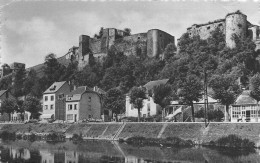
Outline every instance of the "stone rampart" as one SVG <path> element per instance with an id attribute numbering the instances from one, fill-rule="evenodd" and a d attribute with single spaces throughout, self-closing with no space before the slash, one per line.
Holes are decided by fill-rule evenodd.
<path id="1" fill-rule="evenodd" d="M 204 123 L 176 123 L 171 122 L 167 123 L 163 122 L 145 122 L 139 123 L 135 122 L 119 123 L 110 123 L 95 123 L 73 124 L 0 124 L 0 132 L 6 131 L 10 132 L 23 133 L 49 133 L 56 132 L 65 133 L 66 137 L 69 138 L 75 134 L 82 135 L 84 139 L 90 139 L 113 140 L 126 139 L 130 137 L 136 136 L 140 136 L 150 138 L 156 138 L 179 137 L 183 139 L 190 140 L 196 143 L 201 144 L 206 144 L 213 140 L 213 141 L 224 136 L 234 134 L 247 139 L 254 142 L 260 148 L 260 123 L 209 123 L 206 128 Z"/>

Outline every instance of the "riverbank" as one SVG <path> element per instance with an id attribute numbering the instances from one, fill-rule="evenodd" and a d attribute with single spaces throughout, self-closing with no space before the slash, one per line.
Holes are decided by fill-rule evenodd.
<path id="1" fill-rule="evenodd" d="M 260 123 L 210 123 L 206 128 L 204 123 L 161 123 L 149 122 L 137 123 L 131 122 L 123 123 L 96 123 L 74 124 L 0 124 L 0 132 L 7 131 L 5 132 L 16 133 L 63 133 L 67 138 L 71 138 L 75 134 L 82 135 L 83 139 L 91 139 L 112 140 L 127 139 L 131 137 L 159 138 L 177 137 L 186 140 L 190 140 L 196 144 L 208 144 L 212 141 L 215 141 L 220 138 L 224 136 L 232 135 L 233 134 L 239 136 L 244 139 L 246 138 L 255 143 L 256 147 L 260 147 Z"/>

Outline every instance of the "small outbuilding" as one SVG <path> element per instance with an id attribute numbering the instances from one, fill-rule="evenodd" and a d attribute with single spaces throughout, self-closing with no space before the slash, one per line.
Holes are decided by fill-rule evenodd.
<path id="1" fill-rule="evenodd" d="M 230 108 L 230 112 L 231 122 L 260 122 L 260 109 L 258 105 L 256 100 L 250 96 L 250 90 L 244 90 L 238 97 L 236 100 L 235 104 L 233 104 Z"/>

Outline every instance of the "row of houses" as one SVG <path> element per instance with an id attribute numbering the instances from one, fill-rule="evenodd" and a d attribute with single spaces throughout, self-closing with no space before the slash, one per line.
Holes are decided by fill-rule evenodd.
<path id="1" fill-rule="evenodd" d="M 53 119 L 66 121 L 71 122 L 76 122 L 85 120 L 90 119 L 94 119 L 105 120 L 104 111 L 102 104 L 103 104 L 103 95 L 106 93 L 101 89 L 97 87 L 91 88 L 85 86 L 81 86 L 71 91 L 71 88 L 68 82 L 62 81 L 64 82 L 54 82 L 43 94 L 43 109 L 41 119 Z"/>
<path id="2" fill-rule="evenodd" d="M 260 107 L 255 99 L 250 96 L 250 90 L 244 90 L 237 98 L 234 104 L 230 105 L 228 111 L 225 108 L 218 100 L 214 99 L 209 95 L 207 99 L 208 103 L 208 109 L 215 110 L 217 109 L 222 111 L 225 116 L 223 117 L 228 117 L 227 114 L 229 115 L 230 119 L 223 119 L 223 121 L 236 122 L 260 122 Z M 161 80 L 151 81 L 144 85 L 146 89 L 147 97 L 143 102 L 143 107 L 140 111 L 140 115 L 144 118 L 157 115 L 161 112 L 162 118 L 166 121 L 180 121 L 182 122 L 187 120 L 183 116 L 185 112 L 191 117 L 191 108 L 188 106 L 179 104 L 177 101 L 172 101 L 170 105 L 163 109 L 159 105 L 155 103 L 152 97 L 147 93 L 153 89 L 153 88 L 162 84 L 164 85 L 168 83 L 168 79 Z M 125 115 L 128 117 L 138 117 L 138 111 L 133 106 L 130 102 L 130 98 L 127 94 L 126 99 L 126 110 Z M 204 97 L 198 101 L 194 101 L 194 110 L 197 111 L 201 109 L 204 109 L 205 105 L 205 101 Z"/>
<path id="3" fill-rule="evenodd" d="M 109 117 L 111 117 L 111 112 L 109 113 L 104 110 L 103 103 L 104 91 L 98 87 L 90 88 L 86 86 L 81 86 L 72 90 L 68 82 L 64 81 L 60 82 L 55 82 L 43 93 L 42 106 L 42 112 L 40 118 L 48 120 L 50 119 L 71 122 L 77 122 L 91 119 L 95 120 L 108 121 Z M 168 83 L 169 79 L 164 79 L 149 82 L 142 87 L 146 88 L 147 99 L 143 100 L 143 107 L 140 111 L 141 113 L 141 117 L 145 118 L 161 114 L 166 121 L 186 121 L 183 116 L 185 112 L 191 115 L 191 110 L 188 106 L 177 104 L 179 103 L 173 101 L 170 105 L 163 109 L 153 101 L 152 95 L 148 93 L 155 87 L 160 85 L 164 85 Z M 208 101 L 209 109 L 221 109 L 226 114 L 230 115 L 229 121 L 234 122 L 242 121 L 253 122 L 260 122 L 260 110 L 256 100 L 251 97 L 249 90 L 244 90 L 233 105 L 230 106 L 228 114 L 225 110 L 225 107 L 216 100 L 209 96 Z M 130 101 L 129 95 L 126 95 L 126 101 L 124 117 L 138 117 L 138 110 L 134 108 Z M 21 119 L 21 114 L 14 112 L 11 115 L 9 120 L 9 115 L 4 114 L 0 116 L 0 121 L 5 121 L 7 120 L 16 121 Z M 8 98 L 15 98 L 6 90 L 2 90 L 0 93 L 0 107 L 2 101 Z M 204 99 L 202 99 L 198 102 L 194 102 L 195 111 L 197 111 L 204 108 Z M 24 120 L 30 120 L 30 112 L 24 112 Z"/>

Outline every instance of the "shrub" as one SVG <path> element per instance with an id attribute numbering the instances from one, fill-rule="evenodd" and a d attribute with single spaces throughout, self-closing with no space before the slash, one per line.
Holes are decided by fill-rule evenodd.
<path id="1" fill-rule="evenodd" d="M 71 138 L 73 142 L 78 142 L 83 141 L 83 137 L 82 134 L 78 135 L 79 134 L 73 134 L 72 138 Z"/>
<path id="2" fill-rule="evenodd" d="M 132 137 L 127 139 L 126 141 L 128 144 L 137 145 L 142 145 L 159 146 L 168 146 L 185 147 L 190 147 L 194 145 L 194 143 L 190 140 L 184 140 L 180 138 L 176 137 L 168 137 L 164 139 L 158 138 L 149 138 L 141 137 L 137 136 L 139 137 Z"/>
<path id="3" fill-rule="evenodd" d="M 15 140 L 16 136 L 14 132 L 12 133 L 11 133 L 7 131 L 3 131 L 0 135 L 0 139 L 1 138 L 4 140 Z"/>
<path id="4" fill-rule="evenodd" d="M 234 148 L 255 148 L 255 143 L 250 141 L 249 139 L 243 139 L 239 137 L 236 135 L 229 135 L 218 139 L 215 143 L 215 146 L 223 147 Z"/>
<path id="5" fill-rule="evenodd" d="M 29 134 L 29 141 L 33 142 L 37 140 L 37 136 L 35 134 L 31 134 L 30 136 Z"/>

